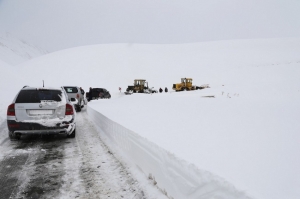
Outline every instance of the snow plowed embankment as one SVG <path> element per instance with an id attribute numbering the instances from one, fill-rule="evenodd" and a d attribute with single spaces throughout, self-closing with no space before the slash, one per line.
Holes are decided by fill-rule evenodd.
<path id="1" fill-rule="evenodd" d="M 167 195 L 171 198 L 188 198 L 192 199 L 207 198 L 241 199 L 246 198 L 250 198 L 243 192 L 238 190 L 232 185 L 225 180 L 207 171 L 199 169 L 193 165 L 191 165 L 182 160 L 132 131 L 111 120 L 99 112 L 88 106 L 87 110 L 88 114 L 99 130 L 99 133 L 103 140 L 110 148 L 121 156 L 123 161 L 131 167 L 140 169 L 145 176 Z"/>

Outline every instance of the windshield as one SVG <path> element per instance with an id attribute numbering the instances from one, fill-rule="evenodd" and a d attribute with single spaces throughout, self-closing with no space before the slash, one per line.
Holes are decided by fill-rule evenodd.
<path id="1" fill-rule="evenodd" d="M 65 89 L 67 93 L 77 93 L 78 91 L 77 87 L 64 87 L 64 89 Z"/>
<path id="2" fill-rule="evenodd" d="M 16 100 L 16 103 L 39 103 L 44 100 L 55 101 L 59 102 L 61 99 L 62 92 L 59 90 L 22 90 L 19 94 Z"/>

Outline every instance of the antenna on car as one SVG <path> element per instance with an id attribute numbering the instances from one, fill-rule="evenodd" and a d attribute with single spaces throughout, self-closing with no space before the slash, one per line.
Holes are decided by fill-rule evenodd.
<path id="1" fill-rule="evenodd" d="M 43 81 L 43 88 L 44 86 L 44 79 Z"/>

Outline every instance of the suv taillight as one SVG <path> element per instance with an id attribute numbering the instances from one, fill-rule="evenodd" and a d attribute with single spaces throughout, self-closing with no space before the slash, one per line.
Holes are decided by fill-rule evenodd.
<path id="1" fill-rule="evenodd" d="M 66 108 L 65 115 L 73 115 L 74 114 L 73 107 L 72 105 L 68 104 L 66 104 Z"/>
<path id="2" fill-rule="evenodd" d="M 79 99 L 79 94 L 77 94 L 76 97 L 77 98 Z"/>
<path id="3" fill-rule="evenodd" d="M 7 116 L 15 116 L 15 104 L 12 104 L 8 106 L 7 112 Z"/>

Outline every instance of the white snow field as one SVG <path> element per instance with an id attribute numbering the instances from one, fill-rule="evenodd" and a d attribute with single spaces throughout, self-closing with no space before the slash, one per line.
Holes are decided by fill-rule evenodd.
<path id="1" fill-rule="evenodd" d="M 90 86 L 107 88 L 112 94 L 112 99 L 91 101 L 88 105 L 88 114 L 99 128 L 99 132 L 108 146 L 120 154 L 121 159 L 137 172 L 142 171 L 146 177 L 154 177 L 158 187 L 173 198 L 225 198 L 296 199 L 300 198 L 300 161 L 299 157 L 300 145 L 300 124 L 298 120 L 300 111 L 300 56 L 300 38 L 288 38 L 284 39 L 238 40 L 193 43 L 189 44 L 108 44 L 85 46 L 63 50 L 36 58 L 18 65 L 13 71 L 1 65 L 0 91 L 6 95 L 0 99 L 2 121 L 5 117 L 6 108 L 23 85 L 42 86 L 43 79 L 46 86 L 80 85 L 87 91 Z M 155 89 L 169 87 L 169 93 L 124 95 L 118 91 L 119 86 L 123 91 L 137 78 L 145 78 Z M 211 88 L 195 91 L 173 92 L 171 88 L 174 83 L 178 83 L 182 77 L 191 77 L 196 85 L 209 84 Z"/>

